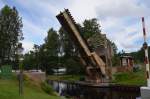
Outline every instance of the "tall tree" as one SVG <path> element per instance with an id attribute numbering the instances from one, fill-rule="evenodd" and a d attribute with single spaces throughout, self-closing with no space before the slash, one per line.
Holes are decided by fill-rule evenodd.
<path id="1" fill-rule="evenodd" d="M 48 55 L 53 56 L 58 56 L 59 46 L 59 36 L 56 31 L 52 28 L 50 28 L 48 32 L 48 34 L 46 38 L 45 39 L 45 49 L 47 50 L 48 54 Z"/>
<path id="2" fill-rule="evenodd" d="M 17 44 L 20 42 L 18 41 L 23 39 L 22 27 L 23 27 L 21 19 L 19 16 L 18 12 L 15 7 L 11 8 L 10 7 L 6 5 L 6 6 L 1 9 L 0 12 L 0 60 L 2 64 L 5 64 L 7 60 L 7 63 L 13 59 L 14 59 L 16 51 L 17 51 Z"/>
<path id="3" fill-rule="evenodd" d="M 61 27 L 59 30 L 60 37 L 62 49 L 64 53 L 64 56 L 70 58 L 72 56 L 74 56 L 75 50 L 76 48 L 74 44 L 70 38 L 70 37 L 66 31 Z"/>
<path id="4" fill-rule="evenodd" d="M 38 71 L 39 67 L 39 54 L 40 46 L 36 44 L 35 43 L 33 47 L 34 51 L 35 61 L 36 68 Z"/>
<path id="5" fill-rule="evenodd" d="M 46 38 L 45 37 L 45 41 L 44 44 L 40 45 L 41 46 L 34 44 L 34 45 L 33 49 L 35 50 L 31 51 L 28 53 L 24 55 L 24 65 L 26 68 L 24 69 L 39 69 L 39 68 L 45 71 L 46 71 L 47 74 L 51 74 L 53 73 L 52 69 L 56 68 L 58 64 L 58 55 L 60 47 L 59 40 L 59 35 L 57 33 L 57 31 L 56 31 L 52 28 L 51 27 L 47 33 L 48 34 Z"/>
<path id="6" fill-rule="evenodd" d="M 83 27 L 80 29 L 82 29 L 81 32 L 83 36 L 87 39 L 93 35 L 97 33 L 101 33 L 100 26 L 97 19 L 95 18 L 91 19 L 87 20 L 87 18 L 83 23 Z"/>
<path id="7" fill-rule="evenodd" d="M 60 47 L 59 40 L 59 36 L 56 31 L 52 28 L 50 28 L 48 32 L 48 34 L 46 38 L 45 39 L 45 44 L 44 44 L 42 49 L 44 53 L 45 57 L 45 60 L 42 60 L 47 62 L 47 63 L 46 65 L 43 61 L 44 68 L 48 74 L 52 73 L 52 69 L 57 67 L 58 63 L 58 55 Z"/>

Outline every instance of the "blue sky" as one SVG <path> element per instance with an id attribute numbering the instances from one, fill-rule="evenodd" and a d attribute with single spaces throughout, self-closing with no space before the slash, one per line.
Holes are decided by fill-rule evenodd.
<path id="1" fill-rule="evenodd" d="M 32 49 L 34 43 L 39 45 L 43 43 L 45 38 L 47 34 L 47 31 L 52 27 L 57 30 L 59 29 L 60 25 L 56 18 L 55 17 L 59 12 L 64 10 L 64 8 L 68 8 L 71 12 L 77 22 L 82 23 L 85 19 L 96 18 L 98 19 L 101 26 L 102 32 L 103 33 L 107 34 L 108 38 L 115 42 L 119 50 L 124 50 L 127 52 L 135 51 L 139 49 L 140 49 L 141 45 L 142 47 L 143 39 L 141 21 L 141 17 L 144 16 L 146 21 L 146 28 L 148 39 L 148 43 L 150 43 L 150 11 L 150 0 L 0 0 L 0 8 L 1 8 L 6 4 L 10 6 L 15 6 L 19 12 L 20 16 L 22 17 L 23 25 L 23 31 L 25 39 L 22 42 L 26 52 Z"/>

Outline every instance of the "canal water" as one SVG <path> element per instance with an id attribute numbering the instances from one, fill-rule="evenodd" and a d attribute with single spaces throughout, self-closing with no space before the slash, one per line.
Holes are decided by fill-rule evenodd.
<path id="1" fill-rule="evenodd" d="M 48 82 L 54 89 L 56 91 L 60 94 L 59 95 L 63 96 L 67 96 L 74 97 L 74 99 L 141 99 L 140 96 L 140 88 L 137 86 L 123 86 L 119 85 L 107 86 L 92 86 L 76 83 L 67 82 L 63 81 L 59 82 L 61 81 L 51 81 L 49 80 Z"/>

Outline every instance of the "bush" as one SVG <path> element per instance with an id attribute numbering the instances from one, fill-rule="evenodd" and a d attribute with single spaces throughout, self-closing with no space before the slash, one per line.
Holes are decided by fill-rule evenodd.
<path id="1" fill-rule="evenodd" d="M 51 95 L 57 95 L 51 86 L 49 85 L 45 82 L 44 82 L 40 84 L 42 85 L 41 86 L 42 90 L 43 90 L 47 93 Z"/>
<path id="2" fill-rule="evenodd" d="M 12 77 L 12 66 L 10 65 L 2 65 L 0 69 L 1 71 L 0 75 L 1 73 L 1 78 L 6 79 L 11 79 Z"/>
<path id="3" fill-rule="evenodd" d="M 26 82 L 32 81 L 26 74 L 23 74 L 23 77 L 24 81 L 28 81 Z"/>

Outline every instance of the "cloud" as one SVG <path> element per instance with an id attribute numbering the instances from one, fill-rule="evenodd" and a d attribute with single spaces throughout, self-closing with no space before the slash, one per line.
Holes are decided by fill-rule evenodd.
<path id="1" fill-rule="evenodd" d="M 0 1 L 0 10 L 4 5 L 3 1 Z"/>
<path id="2" fill-rule="evenodd" d="M 144 1 L 142 2 L 138 0 L 95 0 L 72 0 L 70 6 L 68 6 L 70 10 L 76 21 L 81 23 L 84 19 L 87 19 L 96 17 L 101 25 L 102 31 L 104 33 L 106 33 L 108 38 L 115 42 L 119 49 L 120 50 L 124 49 L 124 50 L 128 52 L 138 50 L 143 42 L 139 43 L 135 43 L 138 41 L 142 41 L 140 40 L 143 39 L 141 23 L 141 16 L 145 16 L 148 20 L 150 19 L 149 15 L 150 17 L 149 7 L 145 5 Z M 148 21 L 147 22 L 149 25 L 150 23 L 149 21 Z M 148 3 L 150 6 L 150 2 L 148 2 Z M 148 37 L 149 39 L 149 34 Z"/>
<path id="3" fill-rule="evenodd" d="M 86 18 L 101 17 L 99 18 L 117 17 L 133 16 L 135 17 L 144 16 L 148 16 L 150 15 L 149 10 L 150 9 L 143 4 L 142 2 L 140 5 L 138 0 L 102 0 L 104 1 L 100 0 L 81 0 L 83 1 L 79 0 L 72 0 L 72 3 L 71 1 L 70 6 L 67 6 L 72 12 L 77 19 L 82 20 L 84 20 Z"/>
<path id="4" fill-rule="evenodd" d="M 48 31 L 44 29 L 39 26 L 38 26 L 33 22 L 26 19 L 23 19 L 23 31 L 27 32 L 25 33 L 29 35 L 27 36 L 31 36 L 33 39 L 33 35 L 36 36 L 41 36 L 45 37 L 46 35 L 46 31 Z"/>
<path id="5" fill-rule="evenodd" d="M 46 35 L 46 33 L 51 26 L 57 30 L 59 29 L 60 25 L 56 18 L 55 17 L 61 10 L 62 12 L 64 8 L 68 8 L 71 12 L 76 21 L 77 22 L 82 23 L 85 19 L 96 18 L 98 19 L 100 24 L 101 24 L 102 32 L 107 34 L 108 38 L 115 42 L 119 49 L 120 50 L 124 49 L 126 51 L 134 51 L 138 49 L 142 44 L 143 34 L 142 36 L 141 16 L 145 16 L 146 20 L 147 33 L 149 33 L 150 31 L 148 27 L 150 27 L 150 14 L 149 10 L 150 8 L 150 4 L 149 0 L 143 0 L 145 1 L 139 0 L 43 0 L 28 0 L 24 1 L 20 0 L 16 0 L 12 2 L 10 0 L 6 0 L 5 3 L 14 6 L 18 9 L 21 16 L 22 16 L 23 20 L 24 27 L 23 30 L 25 38 L 25 41 L 31 41 L 32 43 L 41 44 Z M 150 38 L 150 34 L 148 34 L 148 39 Z M 148 40 L 149 42 L 150 44 L 150 40 Z"/>
<path id="6" fill-rule="evenodd" d="M 22 44 L 24 49 L 24 53 L 26 53 L 30 51 L 31 50 L 33 50 L 34 43 L 30 41 L 23 41 Z"/>
<path id="7" fill-rule="evenodd" d="M 142 33 L 140 31 L 141 27 L 140 26 L 141 23 L 137 20 L 140 20 L 140 18 L 136 20 L 137 22 L 135 24 L 131 25 L 125 25 L 123 20 L 119 19 L 110 21 L 111 22 L 108 22 L 110 24 L 112 24 L 112 26 L 110 25 L 106 28 L 104 23 L 103 32 L 107 34 L 107 37 L 116 43 L 118 48 L 120 49 L 118 50 L 122 50 L 122 49 L 128 52 L 133 51 L 134 51 L 140 48 L 139 46 L 142 46 L 137 44 L 138 43 L 134 43 L 138 40 L 142 39 Z M 106 26 L 107 26 L 107 22 L 106 22 Z M 127 19 L 126 21 L 128 21 Z"/>
<path id="8" fill-rule="evenodd" d="M 121 17 L 130 16 L 130 17 L 132 16 L 137 17 L 145 15 L 149 15 L 150 13 L 147 12 L 149 9 L 142 4 L 138 4 L 140 3 L 136 0 L 120 0 L 122 1 L 118 0 L 106 0 L 102 2 L 99 5 L 97 12 L 100 16 L 107 17 Z"/>

